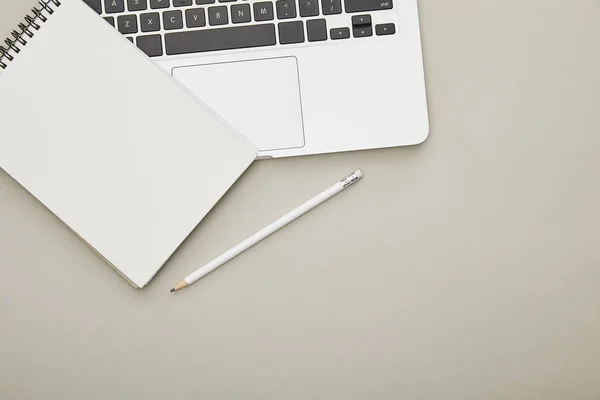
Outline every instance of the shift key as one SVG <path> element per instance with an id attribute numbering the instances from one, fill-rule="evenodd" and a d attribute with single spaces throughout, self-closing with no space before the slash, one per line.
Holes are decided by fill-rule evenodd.
<path id="1" fill-rule="evenodd" d="M 345 9 L 347 13 L 361 12 L 370 11 L 374 11 L 381 10 L 392 9 L 393 5 L 392 0 L 345 0 Z"/>

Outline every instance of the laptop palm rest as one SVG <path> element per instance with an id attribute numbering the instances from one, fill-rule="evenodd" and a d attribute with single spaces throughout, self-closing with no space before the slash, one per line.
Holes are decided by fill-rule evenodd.
<path id="1" fill-rule="evenodd" d="M 298 77 L 298 69 L 295 56 L 279 58 L 179 67 L 173 69 L 173 76 L 253 143 L 261 150 L 296 148 L 304 146 L 304 137 L 301 100 Z"/>

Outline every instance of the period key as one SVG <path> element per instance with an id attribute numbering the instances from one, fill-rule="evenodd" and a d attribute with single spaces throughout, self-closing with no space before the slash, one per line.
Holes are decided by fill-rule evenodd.
<path id="1" fill-rule="evenodd" d="M 319 7 L 318 0 L 299 0 L 299 4 L 300 16 L 303 17 L 307 17 L 318 16 L 319 14 Z"/>

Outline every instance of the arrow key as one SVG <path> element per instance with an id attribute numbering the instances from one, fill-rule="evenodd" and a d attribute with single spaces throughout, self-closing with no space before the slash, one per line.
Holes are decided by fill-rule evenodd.
<path id="1" fill-rule="evenodd" d="M 388 23 L 386 24 L 380 24 L 376 25 L 376 34 L 379 35 L 390 35 L 395 33 L 395 27 L 394 23 Z"/>
<path id="2" fill-rule="evenodd" d="M 372 26 L 368 25 L 366 26 L 353 27 L 353 31 L 354 37 L 358 38 L 363 37 L 367 37 L 372 36 L 373 32 L 372 30 Z"/>
<path id="3" fill-rule="evenodd" d="M 348 39 L 350 36 L 350 32 L 349 28 L 345 27 L 343 28 L 334 28 L 330 30 L 330 36 L 332 40 L 343 39 Z"/>
<path id="4" fill-rule="evenodd" d="M 371 16 L 367 14 L 363 14 L 365 15 L 358 15 L 352 16 L 352 24 L 354 27 L 358 26 L 367 25 L 371 25 Z"/>
<path id="5" fill-rule="evenodd" d="M 300 0 L 299 2 L 300 16 L 303 17 L 307 17 L 318 16 L 319 14 L 319 7 L 318 0 Z"/>

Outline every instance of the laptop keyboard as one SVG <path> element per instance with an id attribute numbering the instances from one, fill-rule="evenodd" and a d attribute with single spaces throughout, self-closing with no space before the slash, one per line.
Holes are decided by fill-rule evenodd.
<path id="1" fill-rule="evenodd" d="M 237 49 L 327 41 L 390 35 L 396 34 L 395 23 L 383 23 L 373 26 L 371 13 L 392 9 L 394 0 L 276 0 L 272 1 L 222 0 L 82 0 L 151 57 L 209 52 Z M 340 19 L 335 17 L 344 13 L 349 14 L 346 26 L 339 23 Z"/>

